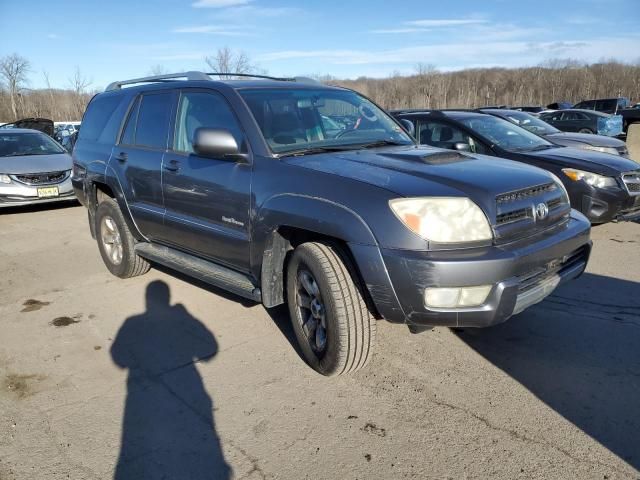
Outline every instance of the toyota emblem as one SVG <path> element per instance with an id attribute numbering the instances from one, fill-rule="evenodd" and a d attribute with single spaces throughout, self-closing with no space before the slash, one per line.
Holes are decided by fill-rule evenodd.
<path id="1" fill-rule="evenodd" d="M 544 220 L 548 215 L 549 211 L 548 207 L 546 203 L 538 203 L 534 208 L 535 216 L 537 220 Z"/>

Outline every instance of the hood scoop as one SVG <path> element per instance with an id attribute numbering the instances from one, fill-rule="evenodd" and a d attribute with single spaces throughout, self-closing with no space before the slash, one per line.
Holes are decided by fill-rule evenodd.
<path id="1" fill-rule="evenodd" d="M 385 153 L 381 155 L 393 159 L 402 160 L 421 161 L 426 164 L 433 165 L 445 165 L 464 161 L 473 160 L 473 158 L 456 151 L 433 151 L 435 152 L 419 156 L 400 153 Z"/>

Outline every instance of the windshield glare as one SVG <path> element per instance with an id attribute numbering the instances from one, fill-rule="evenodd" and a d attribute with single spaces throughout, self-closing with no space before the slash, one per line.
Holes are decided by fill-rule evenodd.
<path id="1" fill-rule="evenodd" d="M 545 122 L 531 115 L 520 113 L 513 113 L 511 112 L 504 115 L 510 120 L 517 125 L 531 132 L 539 135 L 557 133 L 561 131 Z"/>
<path id="2" fill-rule="evenodd" d="M 65 150 L 50 138 L 44 134 L 33 132 L 35 133 L 26 133 L 0 134 L 0 157 L 17 156 L 42 155 L 58 154 L 65 153 Z"/>
<path id="3" fill-rule="evenodd" d="M 328 148 L 351 147 L 377 142 L 391 142 L 401 144 L 414 144 L 413 140 L 384 112 L 369 101 L 354 92 L 328 89 L 247 89 L 239 92 L 249 107 L 269 146 L 274 153 L 284 153 L 324 147 Z"/>
<path id="4" fill-rule="evenodd" d="M 489 139 L 493 144 L 510 151 L 519 151 L 532 150 L 549 146 L 553 146 L 553 144 L 534 134 L 506 120 L 488 115 L 465 118 L 460 121 L 475 132 Z"/>

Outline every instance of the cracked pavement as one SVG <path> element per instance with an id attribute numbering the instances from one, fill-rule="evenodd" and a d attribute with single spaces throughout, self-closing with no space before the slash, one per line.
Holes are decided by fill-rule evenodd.
<path id="1" fill-rule="evenodd" d="M 553 296 L 494 329 L 453 332 L 442 327 L 414 336 L 403 326 L 379 322 L 377 352 L 367 369 L 349 377 L 329 379 L 319 376 L 305 365 L 290 342 L 291 334 L 283 308 L 272 311 L 165 271 L 153 269 L 145 276 L 122 281 L 109 275 L 89 234 L 83 207 L 37 207 L 0 214 L 0 253 L 3 261 L 0 289 L 0 480 L 145 478 L 135 473 L 142 463 L 153 466 L 146 478 L 236 479 L 438 479 L 442 478 L 555 479 L 640 479 L 640 223 L 610 224 L 593 228 L 594 252 L 586 275 L 554 292 Z M 170 298 L 160 300 L 158 291 L 145 302 L 145 294 L 168 285 Z"/>

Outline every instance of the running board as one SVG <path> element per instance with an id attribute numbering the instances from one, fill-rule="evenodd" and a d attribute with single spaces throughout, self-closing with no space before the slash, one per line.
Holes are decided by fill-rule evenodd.
<path id="1" fill-rule="evenodd" d="M 135 253 L 146 259 L 166 266 L 211 285 L 221 288 L 230 292 L 261 303 L 261 291 L 251 281 L 248 276 L 235 271 L 228 268 L 177 250 L 169 247 L 148 243 L 138 243 L 135 247 Z"/>

